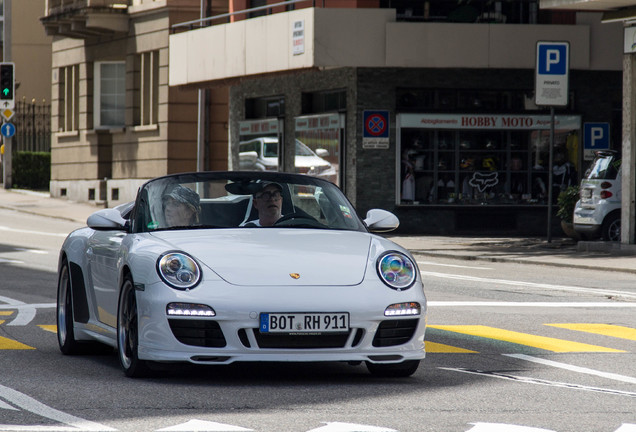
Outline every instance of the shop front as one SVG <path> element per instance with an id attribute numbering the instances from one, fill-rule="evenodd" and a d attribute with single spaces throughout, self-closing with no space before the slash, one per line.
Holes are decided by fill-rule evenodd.
<path id="1" fill-rule="evenodd" d="M 413 216 L 417 210 L 448 219 L 447 231 L 459 232 L 482 228 L 518 230 L 532 214 L 540 219 L 548 205 L 550 132 L 551 119 L 549 115 L 503 114 L 398 114 L 396 120 L 397 131 L 396 180 L 396 205 L 399 212 Z M 563 188 L 578 183 L 582 154 L 579 144 L 581 117 L 577 115 L 558 115 L 555 119 L 555 130 L 553 152 L 553 203 Z M 415 221 L 423 221 L 422 217 L 410 217 Z"/>

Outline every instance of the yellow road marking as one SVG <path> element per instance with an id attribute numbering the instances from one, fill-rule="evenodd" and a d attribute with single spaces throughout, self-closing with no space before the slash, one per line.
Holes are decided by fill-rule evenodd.
<path id="1" fill-rule="evenodd" d="M 465 325 L 448 325 L 446 326 L 430 326 L 428 327 L 469 335 L 493 339 L 523 345 L 555 352 L 626 352 L 621 350 L 558 339 L 517 332 L 485 326 L 477 325 L 473 326 Z"/>
<path id="2" fill-rule="evenodd" d="M 433 342 L 425 341 L 425 349 L 426 353 L 477 353 L 477 352 L 461 348 L 443 344 Z"/>
<path id="3" fill-rule="evenodd" d="M 7 310 L 2 310 L 4 311 L 0 311 L 0 315 L 7 316 L 12 315 L 13 313 L 13 311 Z"/>
<path id="4" fill-rule="evenodd" d="M 550 326 L 572 330 L 608 336 L 635 341 L 636 341 L 636 329 L 616 325 L 596 324 L 589 324 L 583 323 L 581 324 L 545 324 Z"/>
<path id="5" fill-rule="evenodd" d="M 25 350 L 36 349 L 34 348 L 29 346 L 8 338 L 0 337 L 0 350 Z"/>
<path id="6" fill-rule="evenodd" d="M 45 330 L 53 333 L 57 333 L 57 326 L 55 325 L 39 325 L 39 327 Z"/>

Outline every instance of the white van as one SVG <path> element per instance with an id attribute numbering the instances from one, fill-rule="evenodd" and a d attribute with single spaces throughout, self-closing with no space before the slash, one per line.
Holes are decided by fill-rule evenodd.
<path id="1" fill-rule="evenodd" d="M 573 226 L 575 231 L 580 234 L 583 239 L 588 240 L 600 238 L 606 241 L 620 241 L 621 231 L 621 157 L 616 151 L 607 150 L 596 152 L 596 156 L 581 182 L 580 189 L 580 198 L 575 207 L 573 218 Z"/>

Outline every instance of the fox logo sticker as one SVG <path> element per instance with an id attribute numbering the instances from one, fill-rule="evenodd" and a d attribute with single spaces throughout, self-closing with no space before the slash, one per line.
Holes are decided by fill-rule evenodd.
<path id="1" fill-rule="evenodd" d="M 469 182 L 471 186 L 475 187 L 482 193 L 487 189 L 495 186 L 499 183 L 498 176 L 498 172 L 490 172 L 486 173 L 480 172 L 475 172 Z"/>

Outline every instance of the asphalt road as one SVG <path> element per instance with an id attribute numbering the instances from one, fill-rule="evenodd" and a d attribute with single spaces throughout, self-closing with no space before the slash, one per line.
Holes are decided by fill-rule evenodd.
<path id="1" fill-rule="evenodd" d="M 364 432 L 420 432 L 424 431 L 525 432 L 546 430 L 561 432 L 636 432 L 636 313 L 636 288 L 631 274 L 505 263 L 471 262 L 418 256 L 429 300 L 427 357 L 413 377 L 405 379 L 382 379 L 370 377 L 363 365 L 307 363 L 239 364 L 203 368 L 183 365 L 166 365 L 152 378 L 140 380 L 125 378 L 112 351 L 95 346 L 86 355 L 67 357 L 59 353 L 55 333 L 56 259 L 63 235 L 78 225 L 73 223 L 0 211 L 0 352 L 0 430 L 151 431 Z"/>

